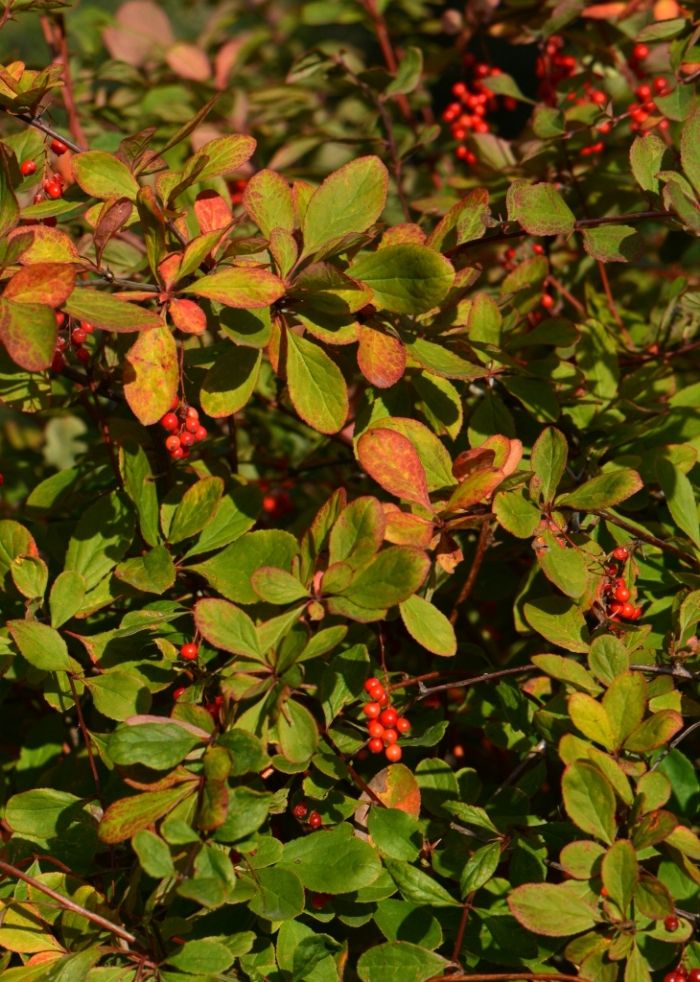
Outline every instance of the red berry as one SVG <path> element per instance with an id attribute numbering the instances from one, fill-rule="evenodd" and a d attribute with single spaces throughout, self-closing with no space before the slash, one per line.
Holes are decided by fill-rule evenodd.
<path id="1" fill-rule="evenodd" d="M 187 447 L 192 447 L 196 441 L 193 433 L 185 431 L 180 434 L 180 439 L 182 446 Z"/>
<path id="2" fill-rule="evenodd" d="M 395 744 L 398 740 L 398 732 L 394 729 L 384 729 L 383 739 L 384 743 L 387 746 Z"/>
<path id="3" fill-rule="evenodd" d="M 208 433 L 205 427 L 199 425 L 194 433 L 195 441 L 200 442 L 206 439 Z"/>
<path id="4" fill-rule="evenodd" d="M 630 591 L 625 585 L 621 585 L 616 587 L 614 594 L 615 600 L 619 602 L 624 603 L 629 600 L 630 596 Z"/>
<path id="5" fill-rule="evenodd" d="M 396 723 L 398 718 L 398 714 L 394 708 L 387 708 L 380 713 L 379 720 L 386 727 L 393 727 Z"/>
<path id="6" fill-rule="evenodd" d="M 368 745 L 367 745 L 370 752 L 376 754 L 381 752 L 384 748 L 384 744 L 382 738 L 378 737 L 374 737 L 368 741 Z"/>
<path id="7" fill-rule="evenodd" d="M 173 699 L 177 701 L 186 692 L 186 688 L 183 686 L 178 686 L 173 692 Z"/>
<path id="8" fill-rule="evenodd" d="M 629 557 L 629 552 L 626 548 L 622 547 L 616 547 L 612 553 L 613 558 L 621 562 L 626 561 Z"/>
<path id="9" fill-rule="evenodd" d="M 179 428 L 179 422 L 177 417 L 173 412 L 168 412 L 161 418 L 161 426 L 165 429 L 172 432 Z"/>
<path id="10" fill-rule="evenodd" d="M 612 603 L 609 607 L 608 612 L 610 616 L 615 616 L 620 615 L 622 611 L 623 605 L 619 603 Z"/>
<path id="11" fill-rule="evenodd" d="M 543 255 L 545 250 L 544 249 L 544 248 L 541 244 L 537 243 L 533 245 L 533 252 L 537 255 Z"/>
<path id="12" fill-rule="evenodd" d="M 89 361 L 91 356 L 89 351 L 84 348 L 75 348 L 75 354 L 76 358 L 83 364 L 85 364 Z"/>
<path id="13" fill-rule="evenodd" d="M 26 160 L 22 162 L 20 169 L 21 173 L 25 176 L 29 176 L 35 173 L 37 168 L 36 162 L 33 160 Z"/>
<path id="14" fill-rule="evenodd" d="M 657 77 L 653 79 L 653 87 L 654 91 L 658 94 L 662 94 L 667 91 L 668 85 L 668 80 L 664 77 Z"/>
<path id="15" fill-rule="evenodd" d="M 299 820 L 303 820 L 307 816 L 308 812 L 308 806 L 304 803 L 298 803 L 293 807 L 292 812 L 295 818 Z"/>
<path id="16" fill-rule="evenodd" d="M 80 322 L 80 328 L 88 335 L 93 334 L 95 329 L 95 325 L 88 321 L 82 320 Z"/>
<path id="17" fill-rule="evenodd" d="M 197 659 L 198 655 L 198 645 L 193 642 L 182 644 L 180 651 L 181 656 L 183 659 L 192 661 Z"/>
<path id="18" fill-rule="evenodd" d="M 193 407 L 188 407 L 186 411 L 186 419 L 193 419 L 197 420 L 199 418 L 199 414 L 197 409 Z"/>
<path id="19" fill-rule="evenodd" d="M 649 49 L 647 45 L 641 43 L 637 43 L 633 48 L 632 52 L 632 56 L 635 61 L 643 61 L 648 57 L 649 53 Z"/>
<path id="20" fill-rule="evenodd" d="M 331 898 L 331 895 L 326 893 L 314 893 L 311 898 L 311 904 L 313 908 L 319 910 L 324 908 L 328 903 Z"/>
<path id="21" fill-rule="evenodd" d="M 364 689 L 370 696 L 373 692 L 373 690 L 380 690 L 384 688 L 378 678 L 374 677 L 370 677 L 365 681 L 364 685 Z"/>
<path id="22" fill-rule="evenodd" d="M 68 149 L 67 145 L 60 139 L 54 138 L 50 144 L 50 148 L 53 152 L 55 154 L 60 156 L 65 153 Z"/>
<path id="23" fill-rule="evenodd" d="M 56 352 L 53 357 L 51 365 L 51 369 L 55 372 L 61 372 L 65 366 L 65 362 L 63 357 L 60 352 Z"/>
<path id="24" fill-rule="evenodd" d="M 540 303 L 542 307 L 549 310 L 554 306 L 555 302 L 554 298 L 549 294 L 543 294 L 540 299 Z"/>
<path id="25" fill-rule="evenodd" d="M 86 333 L 83 329 L 78 327 L 74 329 L 71 334 L 71 339 L 74 344 L 78 345 L 82 345 L 85 341 L 87 337 Z"/>
<path id="26" fill-rule="evenodd" d="M 381 723 L 377 720 L 371 720 L 368 725 L 367 729 L 370 737 L 375 738 L 380 738 L 384 736 L 385 730 Z"/>
<path id="27" fill-rule="evenodd" d="M 675 915 L 671 915 L 666 917 L 664 921 L 664 927 L 666 931 L 673 933 L 678 929 L 679 925 L 679 920 Z"/>
<path id="28" fill-rule="evenodd" d="M 3 486 L 5 481 L 4 476 L 4 475 L 0 473 L 0 486 Z"/>
<path id="29" fill-rule="evenodd" d="M 688 978 L 688 982 L 700 982 L 700 968 L 695 968 L 690 971 Z"/>
<path id="30" fill-rule="evenodd" d="M 628 602 L 627 602 L 622 605 L 620 612 L 620 616 L 626 619 L 634 619 L 636 609 L 634 605 Z"/>
<path id="31" fill-rule="evenodd" d="M 52 199 L 57 199 L 62 196 L 63 192 L 61 184 L 56 180 L 49 180 L 44 185 L 44 190 L 48 197 Z"/>
<path id="32" fill-rule="evenodd" d="M 397 731 L 401 734 L 405 734 L 409 733 L 411 729 L 411 725 L 409 721 L 406 717 L 398 717 L 396 723 L 396 727 Z"/>
<path id="33" fill-rule="evenodd" d="M 320 828 L 322 826 L 323 822 L 321 815 L 316 811 L 312 811 L 308 817 L 308 824 L 311 828 L 316 829 Z"/>
<path id="34" fill-rule="evenodd" d="M 376 701 L 379 702 L 380 706 L 387 706 L 389 699 L 387 692 L 384 690 L 382 690 L 380 695 L 376 696 Z"/>
<path id="35" fill-rule="evenodd" d="M 185 449 L 180 446 L 175 449 L 176 450 L 171 451 L 171 456 L 173 460 L 177 460 L 182 459 L 186 457 L 186 453 Z"/>
<path id="36" fill-rule="evenodd" d="M 196 433 L 199 426 L 198 420 L 191 418 L 187 418 L 185 424 L 186 430 L 193 434 Z"/>
<path id="37" fill-rule="evenodd" d="M 397 742 L 386 747 L 385 752 L 385 756 L 390 762 L 395 763 L 401 759 L 402 755 L 402 750 Z"/>
<path id="38" fill-rule="evenodd" d="M 65 313 L 57 309 L 54 313 L 55 321 L 58 327 L 60 327 L 64 324 L 66 317 Z"/>
<path id="39" fill-rule="evenodd" d="M 173 451 L 177 449 L 181 446 L 180 437 L 175 434 L 172 434 L 166 438 L 165 442 L 165 446 L 168 451 L 172 453 Z"/>
<path id="40" fill-rule="evenodd" d="M 380 703 L 372 701 L 366 703 L 363 707 L 363 711 L 366 716 L 370 719 L 376 719 L 379 717 L 381 710 Z"/>

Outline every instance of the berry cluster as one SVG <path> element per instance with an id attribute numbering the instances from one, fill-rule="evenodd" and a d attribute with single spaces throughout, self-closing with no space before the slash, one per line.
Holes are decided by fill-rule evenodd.
<path id="1" fill-rule="evenodd" d="M 160 423 L 163 428 L 169 434 L 165 439 L 165 446 L 173 460 L 186 459 L 190 454 L 190 450 L 195 444 L 204 440 L 208 435 L 205 427 L 200 423 L 198 410 L 192 406 L 186 407 L 180 407 L 180 399 L 176 396 L 171 405 L 171 409 L 161 418 Z M 176 414 L 180 409 L 180 417 Z"/>
<path id="2" fill-rule="evenodd" d="M 215 723 L 218 719 L 223 704 L 223 695 L 217 694 L 211 702 L 207 702 L 203 704 L 203 708 L 210 714 Z M 173 692 L 173 700 L 178 702 L 187 691 L 187 687 L 183 686 L 178 686 Z"/>
<path id="3" fill-rule="evenodd" d="M 695 968 L 689 971 L 684 966 L 679 964 L 676 968 L 664 976 L 663 982 L 700 982 L 700 968 Z M 667 925 L 669 920 L 675 920 L 677 926 L 678 922 L 676 918 L 667 918 L 665 924 L 667 930 L 671 930 Z"/>
<path id="4" fill-rule="evenodd" d="M 243 194 L 247 185 L 248 181 L 247 179 L 238 179 L 230 182 L 229 183 L 230 200 L 232 205 L 237 205 L 242 203 L 243 198 Z"/>
<path id="5" fill-rule="evenodd" d="M 315 810 L 309 811 L 308 805 L 303 801 L 293 806 L 292 813 L 297 820 L 301 822 L 305 821 L 313 831 L 322 827 L 323 823 L 321 815 Z"/>
<path id="6" fill-rule="evenodd" d="M 407 718 L 399 715 L 396 710 L 389 705 L 389 698 L 385 689 L 376 677 L 370 677 L 364 684 L 364 688 L 370 697 L 370 701 L 366 702 L 363 707 L 363 711 L 368 720 L 367 726 L 370 738 L 367 745 L 370 752 L 376 754 L 384 751 L 386 758 L 393 763 L 398 762 L 402 756 L 402 751 L 398 743 L 400 736 L 410 733 L 411 725 Z"/>
<path id="7" fill-rule="evenodd" d="M 69 323 L 64 312 L 56 310 L 55 317 L 59 331 L 51 367 L 54 372 L 59 373 L 65 368 L 67 355 L 70 351 L 80 363 L 87 364 L 92 356 L 85 344 L 86 340 L 95 332 L 95 325 L 82 319 L 77 326 L 68 331 Z"/>
<path id="8" fill-rule="evenodd" d="M 484 84 L 483 79 L 503 74 L 499 67 L 476 61 L 473 55 L 467 54 L 464 59 L 465 66 L 471 70 L 472 76 L 470 82 L 457 82 L 451 87 L 455 100 L 447 106 L 442 115 L 443 120 L 449 124 L 452 136 L 459 144 L 455 151 L 456 157 L 470 165 L 476 164 L 476 156 L 465 143 L 470 133 L 488 133 L 491 127 L 485 116 L 498 108 L 500 98 Z M 511 111 L 516 108 L 517 103 L 512 97 L 507 96 L 502 99 L 503 108 Z"/>
<path id="9" fill-rule="evenodd" d="M 564 46 L 564 40 L 561 36 L 553 35 L 548 40 L 536 62 L 535 73 L 539 81 L 538 88 L 538 97 L 551 105 L 556 105 L 557 88 L 560 83 L 567 80 L 573 76 L 577 70 L 577 62 L 574 56 L 561 53 Z"/>
<path id="10" fill-rule="evenodd" d="M 631 553 L 624 547 L 618 547 L 613 550 L 605 568 L 606 578 L 602 586 L 602 592 L 605 598 L 607 613 L 610 620 L 638 620 L 642 614 L 642 608 L 635 605 L 632 601 L 632 591 L 629 585 L 630 572 L 626 578 L 622 573 Z"/>

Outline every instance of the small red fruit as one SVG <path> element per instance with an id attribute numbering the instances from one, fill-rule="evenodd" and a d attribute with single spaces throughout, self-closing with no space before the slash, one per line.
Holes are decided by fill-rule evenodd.
<path id="1" fill-rule="evenodd" d="M 171 456 L 173 460 L 177 460 L 185 458 L 186 454 L 185 449 L 180 446 L 171 452 Z"/>
<path id="2" fill-rule="evenodd" d="M 700 968 L 695 968 L 690 971 L 688 978 L 688 982 L 700 982 Z"/>
<path id="3" fill-rule="evenodd" d="M 380 690 L 384 688 L 378 678 L 374 677 L 370 677 L 365 681 L 364 685 L 364 689 L 370 696 L 373 692 L 373 690 Z"/>
<path id="4" fill-rule="evenodd" d="M 54 138 L 50 144 L 50 148 L 53 152 L 55 154 L 59 156 L 65 153 L 68 149 L 67 145 L 60 139 Z"/>
<path id="5" fill-rule="evenodd" d="M 308 824 L 311 828 L 316 829 L 320 828 L 324 824 L 321 815 L 316 811 L 312 811 L 308 817 Z"/>
<path id="6" fill-rule="evenodd" d="M 87 333 L 81 328 L 79 327 L 74 329 L 71 333 L 71 339 L 74 344 L 78 345 L 82 345 L 85 341 L 87 337 Z"/>
<path id="7" fill-rule="evenodd" d="M 60 328 L 65 322 L 66 316 L 64 312 L 60 311 L 55 311 L 54 314 L 56 325 Z"/>
<path id="8" fill-rule="evenodd" d="M 182 644 L 180 651 L 181 656 L 183 659 L 192 661 L 197 659 L 198 655 L 198 645 L 193 642 Z"/>
<path id="9" fill-rule="evenodd" d="M 398 740 L 398 732 L 394 729 L 385 729 L 383 735 L 384 744 L 387 746 L 395 744 Z"/>
<path id="10" fill-rule="evenodd" d="M 326 893 L 314 893 L 311 898 L 311 904 L 314 909 L 319 910 L 323 909 L 328 903 L 331 898 L 331 895 Z"/>
<path id="11" fill-rule="evenodd" d="M 89 351 L 84 348 L 77 348 L 75 351 L 75 355 L 78 360 L 83 364 L 85 364 L 89 361 L 91 356 Z"/>
<path id="12" fill-rule="evenodd" d="M 617 587 L 614 592 L 614 596 L 616 600 L 623 603 L 629 600 L 630 596 L 630 591 L 626 586 L 622 585 Z"/>
<path id="13" fill-rule="evenodd" d="M 175 395 L 171 403 L 171 410 L 173 411 L 178 409 L 180 401 L 179 396 Z"/>
<path id="14" fill-rule="evenodd" d="M 384 744 L 382 738 L 378 737 L 370 739 L 367 746 L 371 753 L 375 754 L 380 753 L 384 748 Z"/>
<path id="15" fill-rule="evenodd" d="M 198 425 L 194 433 L 195 441 L 200 442 L 206 439 L 208 433 L 205 427 Z"/>
<path id="16" fill-rule="evenodd" d="M 402 750 L 397 742 L 386 747 L 385 752 L 386 757 L 390 762 L 395 763 L 401 760 L 402 754 Z"/>
<path id="17" fill-rule="evenodd" d="M 189 447 L 193 446 L 196 441 L 194 435 L 186 430 L 180 434 L 180 438 L 181 444 L 185 447 Z"/>
<path id="18" fill-rule="evenodd" d="M 29 176 L 35 173 L 37 168 L 36 162 L 33 160 L 26 160 L 22 162 L 20 169 L 21 173 L 25 176 Z"/>
<path id="19" fill-rule="evenodd" d="M 172 434 L 166 438 L 165 442 L 165 446 L 167 450 L 171 453 L 177 449 L 181 446 L 180 438 L 176 434 Z"/>
<path id="20" fill-rule="evenodd" d="M 382 725 L 378 720 L 371 720 L 368 725 L 368 732 L 371 738 L 382 738 L 385 733 L 385 729 Z"/>
<path id="21" fill-rule="evenodd" d="M 52 199 L 58 199 L 62 197 L 63 191 L 61 184 L 56 180 L 49 180 L 44 185 L 44 190 L 47 196 Z"/>
<path id="22" fill-rule="evenodd" d="M 401 734 L 406 734 L 410 732 L 411 728 L 411 724 L 409 720 L 405 717 L 398 717 L 396 723 L 396 730 Z"/>
<path id="23" fill-rule="evenodd" d="M 295 818 L 299 820 L 303 820 L 307 816 L 308 812 L 308 806 L 304 803 L 298 803 L 293 807 L 292 812 Z"/>
<path id="24" fill-rule="evenodd" d="M 372 701 L 367 703 L 363 707 L 363 711 L 366 716 L 370 719 L 376 719 L 380 716 L 381 710 L 380 703 Z"/>
<path id="25" fill-rule="evenodd" d="M 182 695 L 186 692 L 186 687 L 182 686 L 178 686 L 173 692 L 173 699 L 176 701 L 180 699 Z"/>
<path id="26" fill-rule="evenodd" d="M 52 371 L 56 372 L 60 372 L 64 369 L 65 365 L 65 361 L 62 354 L 58 350 L 54 355 L 52 360 L 51 367 Z"/>
<path id="27" fill-rule="evenodd" d="M 93 334 L 95 329 L 95 325 L 88 321 L 82 320 L 81 319 L 79 327 L 88 335 Z"/>
<path id="28" fill-rule="evenodd" d="M 541 298 L 540 303 L 542 307 L 548 310 L 554 306 L 555 302 L 554 298 L 549 294 L 543 294 Z"/>
<path id="29" fill-rule="evenodd" d="M 622 605 L 622 609 L 620 611 L 620 616 L 627 619 L 634 619 L 636 609 L 634 605 L 628 602 L 627 602 Z"/>
<path id="30" fill-rule="evenodd" d="M 673 933 L 678 929 L 679 925 L 679 920 L 675 915 L 671 915 L 666 917 L 664 921 L 664 927 L 666 931 Z"/>
<path id="31" fill-rule="evenodd" d="M 193 434 L 195 434 L 199 426 L 198 420 L 191 417 L 186 419 L 185 426 L 186 430 Z"/>
<path id="32" fill-rule="evenodd" d="M 161 426 L 168 431 L 174 432 L 179 426 L 179 422 L 177 417 L 173 412 L 168 412 L 161 418 Z"/>
<path id="33" fill-rule="evenodd" d="M 621 562 L 626 561 L 629 557 L 629 552 L 626 548 L 622 547 L 616 547 L 612 553 L 613 558 Z"/>
<path id="34" fill-rule="evenodd" d="M 393 727 L 396 723 L 398 718 L 398 714 L 394 708 L 387 708 L 380 713 L 379 720 L 386 727 Z"/>
<path id="35" fill-rule="evenodd" d="M 635 61 L 643 61 L 648 57 L 649 53 L 649 49 L 647 45 L 641 43 L 637 43 L 633 48 L 632 52 L 632 56 Z"/>
<path id="36" fill-rule="evenodd" d="M 188 407 L 186 411 L 186 418 L 190 419 L 199 420 L 199 414 L 198 410 L 194 407 Z"/>

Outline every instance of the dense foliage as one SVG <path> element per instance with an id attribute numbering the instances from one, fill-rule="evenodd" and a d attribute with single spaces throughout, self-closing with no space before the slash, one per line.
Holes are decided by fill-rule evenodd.
<path id="1" fill-rule="evenodd" d="M 0 966 L 8 982 L 237 979 L 253 982 L 422 982 L 446 978 L 700 982 L 698 782 L 695 766 L 700 664 L 700 531 L 694 491 L 699 449 L 700 179 L 699 32 L 691 11 L 674 2 L 469 2 L 463 10 L 417 0 L 274 0 L 156 4 L 4 0 L 0 81 L 0 516 L 2 847 L 0 858 Z"/>

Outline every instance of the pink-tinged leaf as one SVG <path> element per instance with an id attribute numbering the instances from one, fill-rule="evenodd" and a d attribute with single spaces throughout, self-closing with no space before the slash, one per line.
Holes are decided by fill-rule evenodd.
<path id="1" fill-rule="evenodd" d="M 493 450 L 495 454 L 493 466 L 503 471 L 504 476 L 508 476 L 515 471 L 522 457 L 522 442 L 517 439 L 510 439 L 498 433 L 487 438 L 479 449 Z"/>
<path id="2" fill-rule="evenodd" d="M 418 453 L 409 439 L 401 434 L 392 430 L 383 428 L 373 428 L 362 435 L 358 441 L 357 448 L 358 457 L 364 469 L 381 487 L 400 498 L 418 503 L 426 507 L 431 508 L 427 487 L 427 478 Z"/>
<path id="3" fill-rule="evenodd" d="M 134 414 L 143 425 L 153 425 L 168 411 L 177 392 L 179 378 L 177 348 L 171 332 L 168 327 L 162 326 L 153 330 L 141 333 L 126 356 L 127 365 L 124 370 L 124 393 L 127 401 Z"/>
<path id="4" fill-rule="evenodd" d="M 17 303 L 42 304 L 52 307 L 57 307 L 64 303 L 74 289 L 76 273 L 73 267 L 64 263 L 41 263 L 23 268 L 8 281 L 3 294 L 3 298 Z"/>
<path id="5" fill-rule="evenodd" d="M 379 388 L 390 388 L 403 377 L 406 365 L 406 353 L 404 345 L 398 338 L 363 325 L 359 332 L 359 341 L 357 357 L 359 367 L 362 373 L 369 382 Z"/>
<path id="6" fill-rule="evenodd" d="M 453 492 L 447 503 L 444 507 L 444 511 L 449 512 L 462 511 L 467 509 L 489 497 L 502 482 L 505 476 L 501 469 L 490 469 L 488 470 L 478 471 L 466 478 Z"/>
<path id="7" fill-rule="evenodd" d="M 105 248 L 110 239 L 124 226 L 131 216 L 133 208 L 132 203 L 128 197 L 118 197 L 107 201 L 102 207 L 93 234 L 98 264 L 100 262 Z"/>
<path id="8" fill-rule="evenodd" d="M 102 329 L 116 332 L 127 333 L 162 327 L 162 319 L 159 314 L 100 291 L 87 288 L 76 287 L 64 304 L 65 311 L 76 318 L 87 320 Z M 149 294 L 149 299 L 154 295 Z"/>
<path id="9" fill-rule="evenodd" d="M 433 540 L 435 533 L 434 525 L 431 521 L 403 511 L 396 505 L 392 503 L 382 503 L 386 522 L 384 536 L 385 540 L 395 545 L 411 545 L 420 548 L 429 548 Z"/>
<path id="10" fill-rule="evenodd" d="M 461 481 L 475 473 L 480 471 L 487 470 L 493 466 L 495 458 L 495 451 L 491 449 L 482 447 L 478 447 L 470 450 L 461 452 L 454 460 L 452 468 L 452 473 L 457 480 Z"/>
<path id="11" fill-rule="evenodd" d="M 209 61 L 203 50 L 195 45 L 184 42 L 178 42 L 167 50 L 165 57 L 167 64 L 175 74 L 181 78 L 193 81 L 204 82 L 209 79 L 211 72 Z"/>
<path id="12" fill-rule="evenodd" d="M 77 261 L 78 256 L 77 249 L 68 235 L 59 229 L 37 224 L 38 225 L 23 226 L 13 231 L 9 236 L 10 240 L 30 232 L 32 236 L 31 244 L 22 252 L 19 260 L 21 264 L 26 265 L 41 263 L 72 263 Z"/>
<path id="13" fill-rule="evenodd" d="M 175 327 L 184 333 L 198 335 L 204 333 L 207 325 L 206 316 L 201 307 L 193 301 L 185 299 L 175 299 L 171 300 L 168 309 L 170 318 Z"/>
<path id="14" fill-rule="evenodd" d="M 285 291 L 285 285 L 278 277 L 266 270 L 248 267 L 230 267 L 205 276 L 186 288 L 183 292 L 205 297 L 231 307 L 251 309 L 268 306 L 281 297 Z"/>
<path id="15" fill-rule="evenodd" d="M 231 207 L 227 200 L 212 190 L 206 190 L 199 193 L 194 203 L 194 209 L 199 225 L 202 234 L 223 228 L 229 225 L 232 219 Z"/>
<path id="16" fill-rule="evenodd" d="M 115 25 L 106 28 L 103 33 L 103 41 L 113 59 L 135 66 L 140 66 L 151 57 L 155 48 L 171 44 L 174 38 L 168 17 L 159 4 L 149 0 L 129 0 L 117 9 Z"/>
<path id="17" fill-rule="evenodd" d="M 625 0 L 622 2 L 615 2 L 594 4 L 584 8 L 581 12 L 581 16 L 591 19 L 603 20 L 610 21 L 616 19 L 628 9 L 629 3 Z"/>
<path id="18" fill-rule="evenodd" d="M 228 41 L 218 48 L 214 60 L 214 84 L 216 89 L 221 90 L 227 88 L 229 77 L 232 70 L 236 62 L 239 52 L 246 44 L 249 38 L 249 33 L 240 33 L 234 38 Z"/>
<path id="19" fill-rule="evenodd" d="M 404 223 L 392 227 L 388 229 L 383 233 L 379 246 L 381 248 L 392 245 L 407 244 L 413 244 L 424 245 L 426 241 L 426 235 L 419 225 L 412 223 Z"/>
<path id="20" fill-rule="evenodd" d="M 243 204 L 248 214 L 262 232 L 268 238 L 273 228 L 280 228 L 290 232 L 294 230 L 294 207 L 291 189 L 287 181 L 279 173 L 266 169 L 255 174 L 248 182 L 243 195 Z"/>
<path id="21" fill-rule="evenodd" d="M 37 304 L 18 304 L 0 298 L 0 339 L 5 346 L 10 357 L 16 364 L 28 371 L 42 371 L 50 366 L 54 353 L 57 335 L 57 325 L 51 308 Z"/>
<path id="22" fill-rule="evenodd" d="M 165 289 L 169 291 L 178 279 L 181 264 L 182 253 L 171 253 L 164 258 L 158 265 L 158 275 Z"/>
<path id="23" fill-rule="evenodd" d="M 204 145 L 189 162 L 189 166 L 196 166 L 198 159 L 206 158 L 206 162 L 199 174 L 199 180 L 208 180 L 214 177 L 223 177 L 238 172 L 243 164 L 247 162 L 254 152 L 256 147 L 256 139 L 247 135 L 233 134 L 228 136 L 218 137 Z"/>

